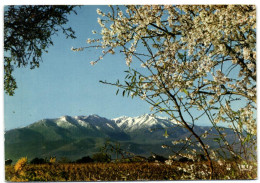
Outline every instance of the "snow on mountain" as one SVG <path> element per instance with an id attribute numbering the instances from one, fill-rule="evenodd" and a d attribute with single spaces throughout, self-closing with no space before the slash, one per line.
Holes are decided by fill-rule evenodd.
<path id="1" fill-rule="evenodd" d="M 67 116 L 62 116 L 56 120 L 56 121 L 57 126 L 64 128 L 73 128 L 74 127 L 75 128 L 76 127 L 75 124 L 74 125 L 71 121 L 71 117 Z"/>
<path id="2" fill-rule="evenodd" d="M 94 114 L 95 115 L 81 116 L 73 116 L 75 117 L 65 115 L 55 119 L 48 119 L 52 121 L 59 127 L 67 129 L 74 128 L 82 128 L 93 129 L 104 131 L 116 132 L 117 131 L 132 131 L 140 129 L 159 128 L 164 128 L 171 127 L 178 123 L 176 123 L 176 122 L 169 119 L 170 118 L 157 116 L 150 114 L 145 114 L 140 116 L 134 117 L 130 117 L 124 116 L 112 119 L 111 120 Z"/>
<path id="3" fill-rule="evenodd" d="M 77 159 L 86 155 L 87 154 L 94 154 L 101 145 L 108 139 L 121 143 L 123 148 L 130 152 L 138 155 L 149 156 L 151 152 L 157 153 L 159 154 L 163 152 L 167 154 L 170 151 L 164 151 L 160 148 L 162 144 L 170 144 L 174 140 L 184 139 L 191 135 L 187 130 L 177 127 L 175 129 L 176 122 L 164 117 L 146 114 L 141 116 L 133 117 L 129 117 L 125 116 L 117 118 L 111 119 L 104 118 L 97 115 L 79 116 L 62 116 L 58 118 L 50 119 L 43 119 L 24 128 L 10 130 L 5 133 L 5 144 L 6 158 L 13 158 L 18 159 L 25 156 L 29 158 L 40 157 L 44 157 L 57 154 L 57 156 L 64 157 L 70 154 L 72 159 Z M 196 126 L 195 128 L 199 135 L 210 129 L 209 127 L 204 127 Z M 224 130 L 230 140 L 235 139 L 232 130 Z M 168 127 L 167 131 L 169 138 L 165 139 L 165 128 Z M 216 143 L 214 141 L 209 143 L 210 147 L 215 147 Z M 73 153 L 68 153 L 68 149 L 73 150 Z M 212 137 L 218 133 L 213 131 Z M 18 148 L 20 152 L 16 152 Z"/>
<path id="4" fill-rule="evenodd" d="M 90 124 L 88 122 L 87 124 L 85 120 L 84 122 L 84 120 L 79 117 L 81 116 L 75 116 L 74 118 L 78 123 L 81 127 L 90 128 Z"/>
<path id="5" fill-rule="evenodd" d="M 69 128 L 79 128 L 79 127 L 96 129 L 99 130 L 111 131 L 120 130 L 116 123 L 112 120 L 106 119 L 108 118 L 101 117 L 95 114 L 94 115 L 82 116 L 73 116 L 75 117 L 67 116 L 62 116 L 59 118 L 55 119 L 55 122 L 59 127 L 68 129 Z"/>
<path id="6" fill-rule="evenodd" d="M 146 128 L 159 127 L 163 128 L 170 127 L 178 123 L 174 121 L 171 121 L 168 117 L 163 117 L 147 114 L 145 114 L 140 116 L 134 117 L 130 117 L 124 116 L 117 118 L 112 119 L 120 128 L 125 130 L 128 131 L 132 131 L 138 129 Z"/>
<path id="7" fill-rule="evenodd" d="M 107 126 L 113 129 L 115 128 L 108 123 L 106 123 Z"/>

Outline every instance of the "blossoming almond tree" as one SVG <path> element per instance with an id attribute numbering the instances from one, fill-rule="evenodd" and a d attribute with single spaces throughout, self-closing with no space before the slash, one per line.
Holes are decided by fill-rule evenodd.
<path id="1" fill-rule="evenodd" d="M 166 114 L 173 120 L 177 121 L 179 125 L 190 131 L 191 136 L 179 142 L 172 142 L 176 144 L 182 142 L 191 146 L 195 143 L 199 146 L 208 160 L 209 173 L 207 178 L 211 178 L 213 174 L 213 160 L 216 156 L 204 140 L 210 132 L 206 132 L 200 136 L 194 129 L 197 123 L 205 120 L 212 124 L 212 129 L 217 131 L 218 137 L 213 139 L 219 144 L 218 157 L 223 156 L 229 152 L 229 156 L 248 161 L 252 160 L 256 146 L 256 26 L 256 7 L 251 5 L 195 5 L 147 5 L 143 6 L 131 5 L 127 6 L 110 6 L 112 11 L 105 13 L 98 9 L 97 12 L 101 17 L 98 22 L 102 28 L 99 39 L 88 39 L 87 42 L 93 45 L 83 48 L 72 48 L 73 51 L 80 51 L 90 47 L 97 47 L 102 49 L 102 55 L 96 60 L 90 62 L 93 66 L 107 54 L 113 54 L 117 51 L 124 54 L 126 63 L 129 67 L 123 83 L 118 81 L 114 83 L 103 81 L 103 83 L 114 85 L 123 89 L 123 95 L 138 97 L 151 104 L 151 108 L 155 113 L 162 112 Z M 236 139 L 228 139 L 223 132 L 223 125 L 232 129 Z M 140 62 L 140 68 L 136 67 L 136 63 Z"/>

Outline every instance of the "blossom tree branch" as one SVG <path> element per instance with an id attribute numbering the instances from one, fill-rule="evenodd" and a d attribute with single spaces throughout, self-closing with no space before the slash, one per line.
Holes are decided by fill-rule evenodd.
<path id="1" fill-rule="evenodd" d="M 196 132 L 194 127 L 201 121 L 208 121 L 212 126 L 212 130 L 216 131 L 218 136 L 212 139 L 219 145 L 218 156 L 232 157 L 247 161 L 254 156 L 254 152 L 249 154 L 256 146 L 256 119 L 255 115 L 256 109 L 256 7 L 251 5 L 199 5 L 195 6 L 187 5 L 147 5 L 143 6 L 133 5 L 123 6 L 111 6 L 111 12 L 105 13 L 98 9 L 97 12 L 101 17 L 98 22 L 102 28 L 99 39 L 89 39 L 89 43 L 103 50 L 103 56 L 108 53 L 114 54 L 116 49 L 125 56 L 125 61 L 129 69 L 126 73 L 125 81 L 121 84 L 118 79 L 116 83 L 106 82 L 102 83 L 117 86 L 123 90 L 123 96 L 139 97 L 150 104 L 155 113 L 162 112 L 188 130 L 195 139 L 207 158 L 211 174 L 205 174 L 207 178 L 212 178 L 214 174 L 213 160 L 217 160 L 216 153 L 206 143 L 205 139 L 210 133 L 206 131 L 201 135 Z M 230 140 L 224 132 L 223 124 L 229 127 L 237 138 Z M 73 51 L 83 51 L 85 48 L 78 48 Z M 95 64 L 101 60 L 100 58 L 90 63 Z M 190 139 L 186 139 L 187 144 L 191 145 Z M 138 68 L 133 62 L 141 64 Z"/>

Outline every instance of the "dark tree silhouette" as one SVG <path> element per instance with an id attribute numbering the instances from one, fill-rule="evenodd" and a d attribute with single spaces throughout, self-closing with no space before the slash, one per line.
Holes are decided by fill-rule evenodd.
<path id="1" fill-rule="evenodd" d="M 42 158 L 37 158 L 37 157 L 33 159 L 29 162 L 32 164 L 45 164 L 46 162 L 46 160 Z"/>
<path id="2" fill-rule="evenodd" d="M 50 45 L 53 45 L 52 36 L 58 33 L 59 30 L 62 30 L 63 34 L 65 34 L 66 38 L 76 38 L 74 32 L 71 27 L 63 27 L 68 22 L 67 15 L 72 12 L 76 13 L 74 9 L 76 6 L 32 6 L 28 5 L 26 6 L 7 6 L 4 15 L 4 89 L 7 94 L 11 96 L 14 95 L 14 92 L 17 87 L 17 84 L 14 77 L 12 73 L 15 68 L 25 67 L 29 65 L 30 69 L 35 69 L 33 68 L 39 67 L 39 65 L 42 60 L 42 56 L 43 52 L 48 52 L 47 49 Z"/>
<path id="3" fill-rule="evenodd" d="M 92 158 L 88 156 L 85 156 L 80 159 L 76 160 L 76 163 L 88 163 L 93 162 L 93 159 Z"/>
<path id="4" fill-rule="evenodd" d="M 12 161 L 11 159 L 7 159 L 6 161 L 5 159 L 5 165 L 11 165 Z"/>

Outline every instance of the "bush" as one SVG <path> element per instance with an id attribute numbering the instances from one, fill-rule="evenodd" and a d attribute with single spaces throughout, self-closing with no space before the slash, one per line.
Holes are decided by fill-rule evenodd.
<path id="1" fill-rule="evenodd" d="M 111 160 L 111 158 L 108 154 L 100 152 L 100 153 L 93 154 L 92 158 L 94 161 L 95 162 L 110 162 Z"/>
<path id="2" fill-rule="evenodd" d="M 76 163 L 89 163 L 94 161 L 91 157 L 87 156 L 84 156 L 86 157 L 82 157 L 81 159 L 76 160 Z"/>
<path id="3" fill-rule="evenodd" d="M 34 158 L 34 159 L 30 161 L 30 164 L 45 164 L 46 163 L 45 159 L 41 158 L 36 158 L 38 157 Z"/>
<path id="4" fill-rule="evenodd" d="M 7 159 L 6 161 L 5 159 L 5 165 L 11 165 L 12 161 L 11 159 Z"/>
<path id="5" fill-rule="evenodd" d="M 181 157 L 179 160 L 179 162 L 192 162 L 192 160 L 186 157 Z"/>
<path id="6" fill-rule="evenodd" d="M 156 161 L 160 162 L 164 162 L 168 159 L 164 157 L 159 155 L 153 154 L 155 155 L 149 156 L 147 160 L 149 161 L 147 162 L 155 162 Z"/>

